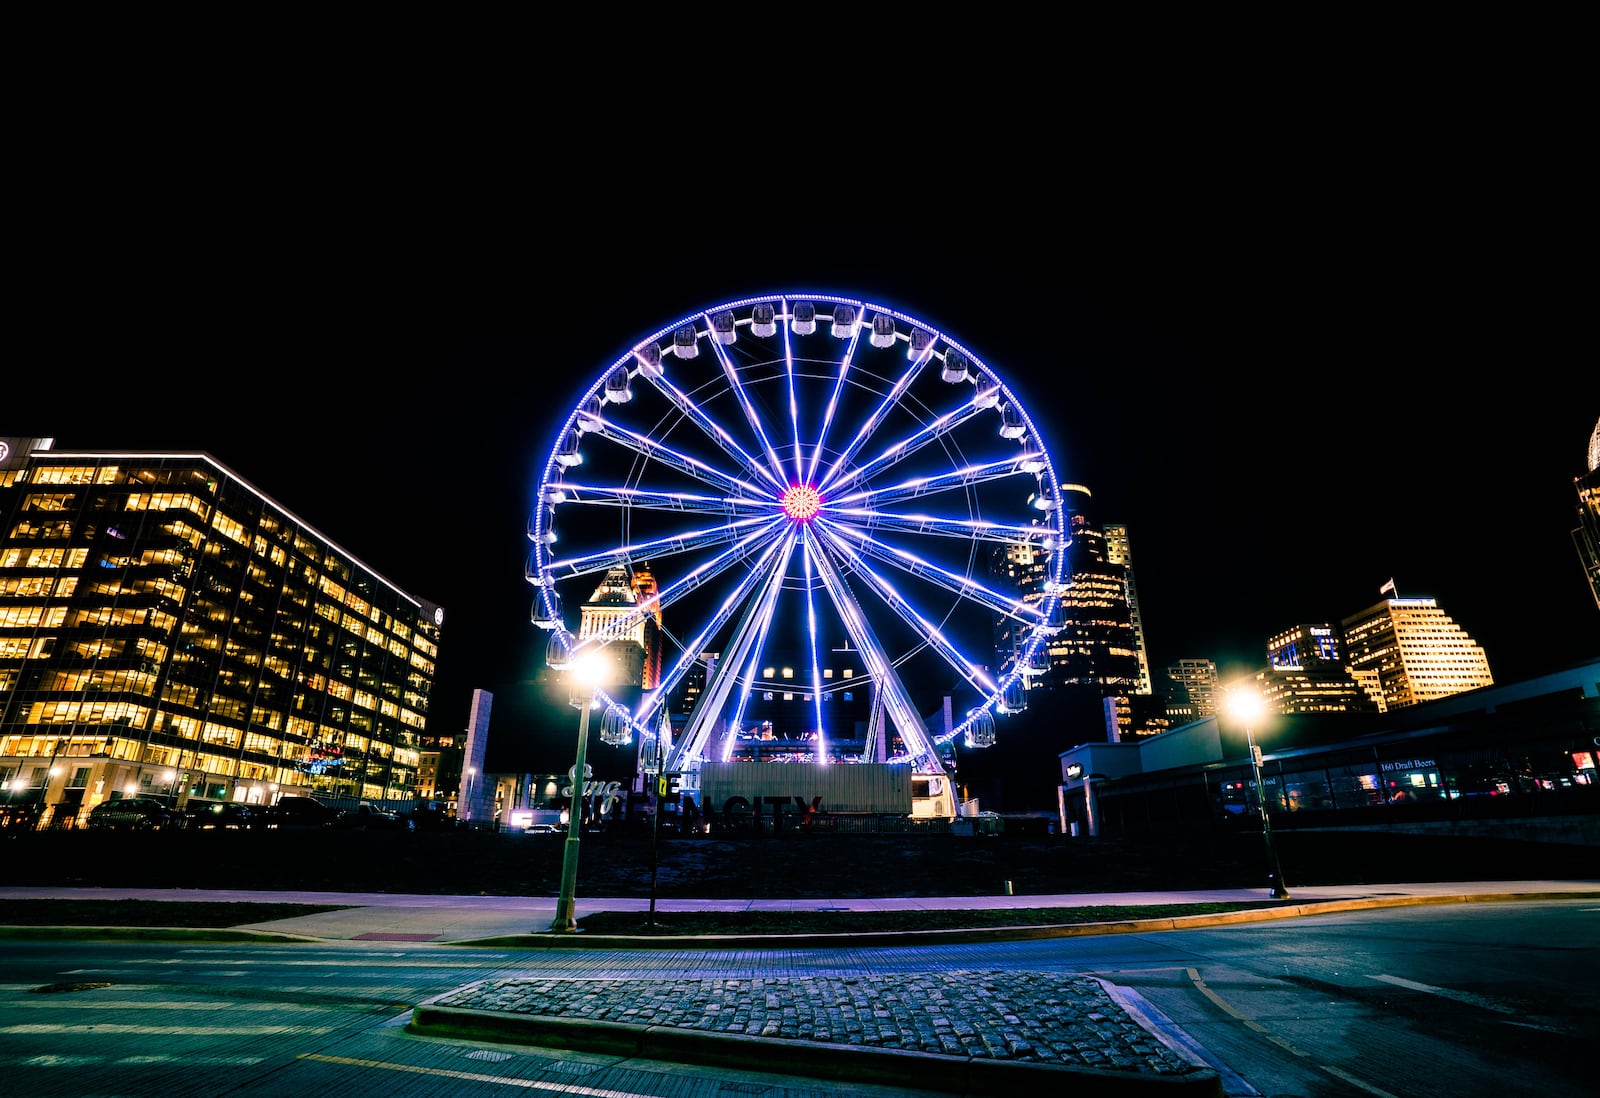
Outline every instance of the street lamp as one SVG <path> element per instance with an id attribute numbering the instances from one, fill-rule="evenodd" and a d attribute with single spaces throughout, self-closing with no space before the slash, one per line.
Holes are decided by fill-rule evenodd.
<path id="1" fill-rule="evenodd" d="M 1270 896 L 1275 899 L 1288 899 L 1289 895 L 1274 846 L 1265 796 L 1265 789 L 1260 766 L 1261 754 L 1253 739 L 1251 722 L 1264 712 L 1265 705 L 1259 694 L 1247 689 L 1230 690 L 1228 697 L 1228 711 L 1243 722 L 1252 768 L 1268 865 Z"/>
<path id="2" fill-rule="evenodd" d="M 568 824 L 564 843 L 562 875 L 555 916 L 549 929 L 556 932 L 576 932 L 575 889 L 583 813 L 581 808 L 586 773 L 586 751 L 590 714 L 604 669 L 606 657 L 598 651 L 589 651 L 574 661 L 570 670 L 573 682 L 577 689 L 574 698 L 580 709 L 580 717 L 576 748 L 576 759 L 572 774 Z"/>

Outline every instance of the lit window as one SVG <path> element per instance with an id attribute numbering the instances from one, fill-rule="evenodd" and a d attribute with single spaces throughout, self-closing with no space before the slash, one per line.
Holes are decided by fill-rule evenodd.
<path id="1" fill-rule="evenodd" d="M 828 668 L 823 670 L 823 677 L 826 679 L 832 679 L 834 675 L 833 668 Z"/>
<path id="2" fill-rule="evenodd" d="M 775 669 L 770 666 L 763 669 L 762 676 L 764 678 L 773 678 L 775 674 Z"/>
<path id="3" fill-rule="evenodd" d="M 842 673 L 844 678 L 853 678 L 853 669 L 845 668 Z"/>
<path id="4" fill-rule="evenodd" d="M 794 671 L 792 667 L 784 667 L 782 670 L 782 677 L 785 679 L 792 679 L 794 676 Z"/>

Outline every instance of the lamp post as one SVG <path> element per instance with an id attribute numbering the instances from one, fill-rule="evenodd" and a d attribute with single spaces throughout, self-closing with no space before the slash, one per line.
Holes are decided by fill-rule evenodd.
<path id="1" fill-rule="evenodd" d="M 574 769 L 572 773 L 567 832 L 564 843 L 561 883 L 554 917 L 549 930 L 557 932 L 575 932 L 577 928 L 575 916 L 575 889 L 583 813 L 582 804 L 585 783 L 586 751 L 590 714 L 605 657 L 596 652 L 591 652 L 573 662 L 571 673 L 578 692 L 574 696 L 581 703 Z"/>
<path id="2" fill-rule="evenodd" d="M 654 809 L 652 813 L 650 903 L 647 926 L 653 927 L 657 926 L 656 913 L 659 832 L 663 798 L 667 782 L 663 773 L 665 730 L 669 725 L 663 719 L 662 730 L 657 732 L 655 767 L 651 779 L 654 783 L 652 794 Z"/>
<path id="3" fill-rule="evenodd" d="M 1264 703 L 1258 694 L 1250 690 L 1235 690 L 1229 692 L 1228 703 L 1229 711 L 1243 722 L 1251 762 L 1268 865 L 1270 896 L 1275 899 L 1289 899 L 1288 893 L 1274 845 L 1265 797 L 1265 789 L 1260 766 L 1261 752 L 1254 742 L 1251 724 L 1264 710 Z"/>

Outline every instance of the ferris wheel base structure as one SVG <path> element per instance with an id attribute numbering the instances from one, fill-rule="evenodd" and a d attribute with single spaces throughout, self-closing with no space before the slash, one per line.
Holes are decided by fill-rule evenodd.
<path id="1" fill-rule="evenodd" d="M 783 814 L 800 818 L 821 811 L 834 815 L 908 817 L 922 819 L 949 819 L 957 815 L 953 780 L 947 775 L 914 774 L 907 766 L 854 762 L 823 767 L 754 762 L 702 762 L 695 776 L 701 806 L 725 816 Z"/>
<path id="2" fill-rule="evenodd" d="M 536 589 L 531 621 L 549 634 L 545 662 L 559 672 L 607 659 L 618 676 L 638 647 L 660 646 L 659 671 L 629 706 L 599 683 L 573 702 L 598 711 L 602 740 L 615 746 L 637 743 L 641 771 L 669 774 L 712 811 L 722 803 L 798 804 L 821 811 L 950 818 L 963 814 L 954 779 L 954 740 L 978 749 L 996 741 L 998 717 L 1025 709 L 1028 680 L 1049 667 L 1048 639 L 1061 630 L 1067 537 L 1060 483 L 1036 426 L 996 370 L 936 326 L 876 304 L 833 294 L 783 293 L 740 299 L 688 315 L 634 344 L 602 370 L 573 407 L 548 454 L 530 515 L 527 579 Z M 788 726 L 784 761 L 764 761 L 754 741 L 769 725 Z M 601 589 L 621 596 L 600 609 L 592 604 Z M 577 631 L 565 608 L 583 607 Z M 934 729 L 923 715 L 939 710 L 944 717 Z"/>

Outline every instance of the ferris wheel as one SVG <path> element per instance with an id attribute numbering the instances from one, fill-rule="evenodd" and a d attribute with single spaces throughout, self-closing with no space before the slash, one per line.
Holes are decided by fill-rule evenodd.
<path id="1" fill-rule="evenodd" d="M 588 652 L 656 633 L 662 657 L 631 706 L 601 685 L 593 695 L 607 742 L 658 744 L 666 771 L 693 772 L 705 761 L 726 761 L 778 713 L 799 735 L 784 761 L 826 765 L 849 762 L 899 763 L 922 775 L 948 773 L 948 742 L 984 747 L 996 739 L 995 715 L 1024 708 L 1028 678 L 1048 668 L 1046 639 L 1060 629 L 1067 522 L 1052 461 L 1032 420 L 995 371 L 933 325 L 876 304 L 816 292 L 744 298 L 696 312 L 642 339 L 602 371 L 566 418 L 542 471 L 527 533 L 533 545 L 525 574 L 536 590 L 531 620 L 549 633 L 545 658 L 554 669 L 573 667 Z M 616 589 L 623 596 L 591 614 L 600 592 Z"/>

